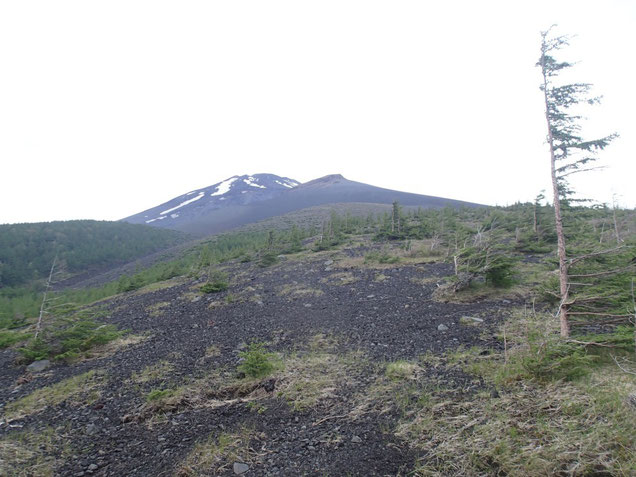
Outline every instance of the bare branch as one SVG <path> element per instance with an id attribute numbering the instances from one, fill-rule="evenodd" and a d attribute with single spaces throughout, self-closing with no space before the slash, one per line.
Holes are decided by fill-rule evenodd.
<path id="1" fill-rule="evenodd" d="M 631 268 L 635 266 L 636 264 L 630 264 L 625 267 L 623 267 L 616 269 L 606 271 L 587 274 L 570 274 L 569 277 L 580 278 L 594 277 L 603 276 L 609 275 L 621 272 Z"/>
<path id="2" fill-rule="evenodd" d="M 622 366 L 621 365 L 618 360 L 614 355 L 611 355 L 613 359 L 619 368 L 620 369 L 626 373 L 633 375 L 636 375 L 636 372 L 627 369 Z"/>
<path id="3" fill-rule="evenodd" d="M 571 343 L 578 344 L 586 346 L 594 346 L 610 348 L 614 348 L 617 346 L 606 343 L 592 342 L 587 342 L 571 339 L 570 339 L 566 342 Z"/>
<path id="4" fill-rule="evenodd" d="M 576 263 L 589 258 L 610 253 L 615 252 L 619 250 L 625 248 L 622 245 L 614 248 L 598 251 L 572 258 L 568 260 L 568 267 L 570 267 Z"/>
<path id="5" fill-rule="evenodd" d="M 577 173 L 593 171 L 598 170 L 603 170 L 607 168 L 607 166 L 595 166 L 597 167 L 592 167 L 583 169 L 579 169 L 573 170 L 569 172 L 561 174 L 559 174 L 559 178 L 563 178 Z"/>
<path id="6" fill-rule="evenodd" d="M 629 318 L 617 318 L 613 319 L 607 319 L 591 321 L 572 321 L 572 326 L 587 326 L 603 324 L 604 325 L 617 324 L 621 324 L 630 322 Z"/>
<path id="7" fill-rule="evenodd" d="M 572 315 L 588 315 L 601 316 L 626 318 L 630 318 L 634 315 L 630 314 L 614 314 L 598 312 L 585 312 L 581 311 L 581 312 L 570 311 L 569 314 Z"/>

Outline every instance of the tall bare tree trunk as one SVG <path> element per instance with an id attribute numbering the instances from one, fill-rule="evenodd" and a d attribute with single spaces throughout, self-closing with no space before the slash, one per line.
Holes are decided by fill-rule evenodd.
<path id="1" fill-rule="evenodd" d="M 554 141 L 552 133 L 552 127 L 549 114 L 548 87 L 544 61 L 545 57 L 542 57 L 543 88 L 545 105 L 545 114 L 548 131 L 548 139 L 550 150 L 550 158 L 551 172 L 555 218 L 559 263 L 559 271 L 560 293 L 561 298 L 559 307 L 560 327 L 561 336 L 568 337 L 570 333 L 570 329 L 568 317 L 568 297 L 569 293 L 568 278 L 568 271 L 565 242 L 562 219 L 561 208 L 556 170 L 556 160 L 554 148 Z"/>
<path id="2" fill-rule="evenodd" d="M 617 245 L 620 245 L 621 240 L 619 232 L 617 219 L 616 214 L 616 204 L 614 204 L 613 207 L 613 217 L 615 236 Z"/>
<path id="3" fill-rule="evenodd" d="M 36 327 L 34 338 L 37 339 L 42 327 L 43 316 L 45 312 L 45 308 L 47 297 L 47 295 L 51 285 L 53 274 L 57 259 L 57 254 L 53 260 L 48 279 L 46 285 L 41 306 L 38 321 Z"/>

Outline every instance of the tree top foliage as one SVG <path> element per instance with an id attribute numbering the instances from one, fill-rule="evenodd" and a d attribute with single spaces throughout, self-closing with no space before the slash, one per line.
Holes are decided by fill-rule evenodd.
<path id="1" fill-rule="evenodd" d="M 559 51 L 570 45 L 571 36 L 558 36 L 553 34 L 554 26 L 542 33 L 541 55 L 537 64 L 541 69 L 544 80 L 539 88 L 546 93 L 547 111 L 554 154 L 557 162 L 556 172 L 561 196 L 567 200 L 573 193 L 568 184 L 568 177 L 573 174 L 603 168 L 592 164 L 599 159 L 597 154 L 608 146 L 618 135 L 614 133 L 595 139 L 585 139 L 582 134 L 582 122 L 585 118 L 580 113 L 581 107 L 600 103 L 601 97 L 591 95 L 592 85 L 586 82 L 561 83 L 556 80 L 561 73 L 575 66 L 575 63 L 558 59 Z"/>

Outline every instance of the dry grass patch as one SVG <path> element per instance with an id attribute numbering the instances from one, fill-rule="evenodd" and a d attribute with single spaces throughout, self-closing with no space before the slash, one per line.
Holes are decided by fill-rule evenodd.
<path id="1" fill-rule="evenodd" d="M 385 365 L 378 365 L 376 381 L 355 396 L 353 406 L 347 414 L 350 419 L 355 420 L 370 413 L 381 415 L 390 413 L 397 409 L 403 412 L 428 399 L 427 387 L 436 387 L 429 383 L 422 382 L 423 370 L 421 364 L 403 360 L 399 360 Z"/>
<path id="2" fill-rule="evenodd" d="M 158 302 L 154 304 L 147 307 L 146 307 L 145 311 L 151 316 L 156 317 L 161 315 L 163 309 L 170 306 L 170 302 L 164 301 L 162 302 Z"/>
<path id="3" fill-rule="evenodd" d="M 322 279 L 321 278 L 321 283 L 339 286 L 352 284 L 358 280 L 351 272 L 338 272 L 330 275 Z"/>
<path id="4" fill-rule="evenodd" d="M 612 385 L 592 392 L 573 383 L 556 382 L 543 386 L 519 385 L 496 399 L 481 395 L 461 400 L 435 400 L 428 406 L 408 413 L 395 433 L 427 456 L 418 466 L 416 475 L 437 476 L 489 475 L 494 473 L 513 476 L 576 475 L 633 475 L 636 470 L 636 419 L 633 411 L 612 397 L 604 396 L 599 392 L 613 393 Z"/>
<path id="5" fill-rule="evenodd" d="M 506 475 L 513 476 L 576 475 L 636 475 L 636 412 L 628 397 L 636 392 L 636 376 L 621 371 L 612 361 L 599 356 L 592 362 L 589 356 L 563 347 L 568 345 L 558 338 L 557 321 L 548 317 L 531 315 L 519 311 L 506 323 L 507 353 L 485 353 L 477 348 L 456 350 L 441 357 L 433 365 L 446 367 L 449 371 L 457 367 L 486 383 L 479 392 L 468 392 L 456 385 L 454 390 L 432 389 L 424 405 L 403 407 L 405 414 L 395 433 L 425 456 L 418 464 L 415 475 L 430 476 Z M 491 390 L 496 387 L 499 392 L 492 395 Z"/>
<path id="6" fill-rule="evenodd" d="M 201 476 L 214 476 L 229 472 L 235 462 L 244 463 L 251 466 L 260 462 L 263 455 L 256 450 L 266 437 L 263 433 L 259 433 L 249 428 L 245 427 L 233 433 L 223 433 L 217 436 L 211 436 L 207 441 L 198 443 L 178 467 L 175 473 L 178 477 Z"/>
<path id="7" fill-rule="evenodd" d="M 160 380 L 162 380 L 174 370 L 173 364 L 164 360 L 152 365 L 148 366 L 138 373 L 133 373 L 131 377 L 132 382 L 139 384 Z"/>
<path id="8" fill-rule="evenodd" d="M 189 291 L 182 293 L 179 297 L 180 300 L 191 301 L 199 300 L 203 296 L 202 292 L 197 291 L 197 292 L 192 291 Z"/>
<path id="9" fill-rule="evenodd" d="M 69 454 L 68 441 L 62 441 L 55 433 L 53 429 L 48 428 L 40 432 L 29 432 L 25 431 L 9 434 L 0 439 L 0 475 L 18 477 L 51 477 L 56 475 L 55 469 L 59 465 L 62 458 Z"/>
<path id="10" fill-rule="evenodd" d="M 392 379 L 406 379 L 413 380 L 418 378 L 422 371 L 422 368 L 418 364 L 410 362 L 404 360 L 400 360 L 387 364 L 386 369 L 386 376 Z"/>
<path id="11" fill-rule="evenodd" d="M 221 355 L 221 351 L 219 347 L 216 345 L 211 345 L 206 348 L 205 354 L 204 356 L 209 358 L 210 357 L 216 357 Z"/>
<path id="12" fill-rule="evenodd" d="M 174 278 L 149 284 L 133 292 L 133 295 L 141 295 L 149 293 L 160 290 L 171 288 L 185 283 L 189 280 L 184 277 L 176 277 Z"/>
<path id="13" fill-rule="evenodd" d="M 74 362 L 86 360 L 102 358 L 112 355 L 124 348 L 138 344 L 149 338 L 149 335 L 126 335 L 102 345 L 97 346 L 85 352 L 80 359 Z"/>
<path id="14" fill-rule="evenodd" d="M 284 370 L 276 374 L 277 383 L 276 387 L 278 396 L 283 398 L 297 411 L 313 408 L 320 404 L 328 406 L 330 401 L 337 399 L 339 389 L 346 385 L 350 385 L 355 382 L 356 369 L 363 363 L 364 357 L 358 353 L 349 353 L 345 355 L 338 355 L 334 353 L 315 351 L 302 355 L 292 355 L 284 359 Z"/>
<path id="15" fill-rule="evenodd" d="M 455 303 L 459 304 L 470 303 L 474 303 L 480 301 L 496 301 L 505 299 L 519 301 L 526 299 L 531 295 L 526 286 L 514 286 L 507 288 L 498 288 L 481 283 L 477 283 L 458 292 L 454 292 L 449 282 L 438 280 L 444 284 L 434 290 L 431 297 L 435 301 L 443 303 Z"/>
<path id="16" fill-rule="evenodd" d="M 292 284 L 288 284 L 284 286 L 279 290 L 278 294 L 279 296 L 296 297 L 317 297 L 323 295 L 324 293 L 322 290 L 314 288 L 307 287 L 295 282 Z"/>
<path id="17" fill-rule="evenodd" d="M 7 421 L 33 414 L 42 410 L 49 406 L 55 406 L 64 401 L 70 404 L 80 406 L 90 404 L 96 401 L 99 397 L 99 389 L 105 374 L 95 371 L 91 371 L 72 377 L 46 387 L 41 388 L 26 396 L 15 401 L 6 403 L 4 417 Z"/>
<path id="18" fill-rule="evenodd" d="M 423 286 L 425 287 L 425 286 L 437 283 L 441 281 L 440 277 L 429 276 L 431 277 L 427 277 L 411 278 L 409 279 L 412 283 Z"/>

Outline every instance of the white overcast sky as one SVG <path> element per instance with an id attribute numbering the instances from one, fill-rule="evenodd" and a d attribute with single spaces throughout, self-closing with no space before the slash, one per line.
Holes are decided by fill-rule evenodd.
<path id="1" fill-rule="evenodd" d="M 601 202 L 611 202 L 614 193 L 625 207 L 636 207 L 636 118 L 635 86 L 636 1 L 398 1 L 264 1 L 49 1 L 3 0 L 0 9 L 0 223 L 83 218 L 119 219 L 236 174 L 269 172 L 305 181 L 336 172 L 350 179 L 392 189 L 498 205 L 532 200 L 542 188 L 549 188 L 549 167 L 538 68 L 540 31 L 557 22 L 560 33 L 578 35 L 562 57 L 579 61 L 574 79 L 594 83 L 596 93 L 605 96 L 602 104 L 588 111 L 590 134 L 601 135 L 616 131 L 622 136 L 600 156 L 609 169 L 574 182 L 575 188 Z"/>

